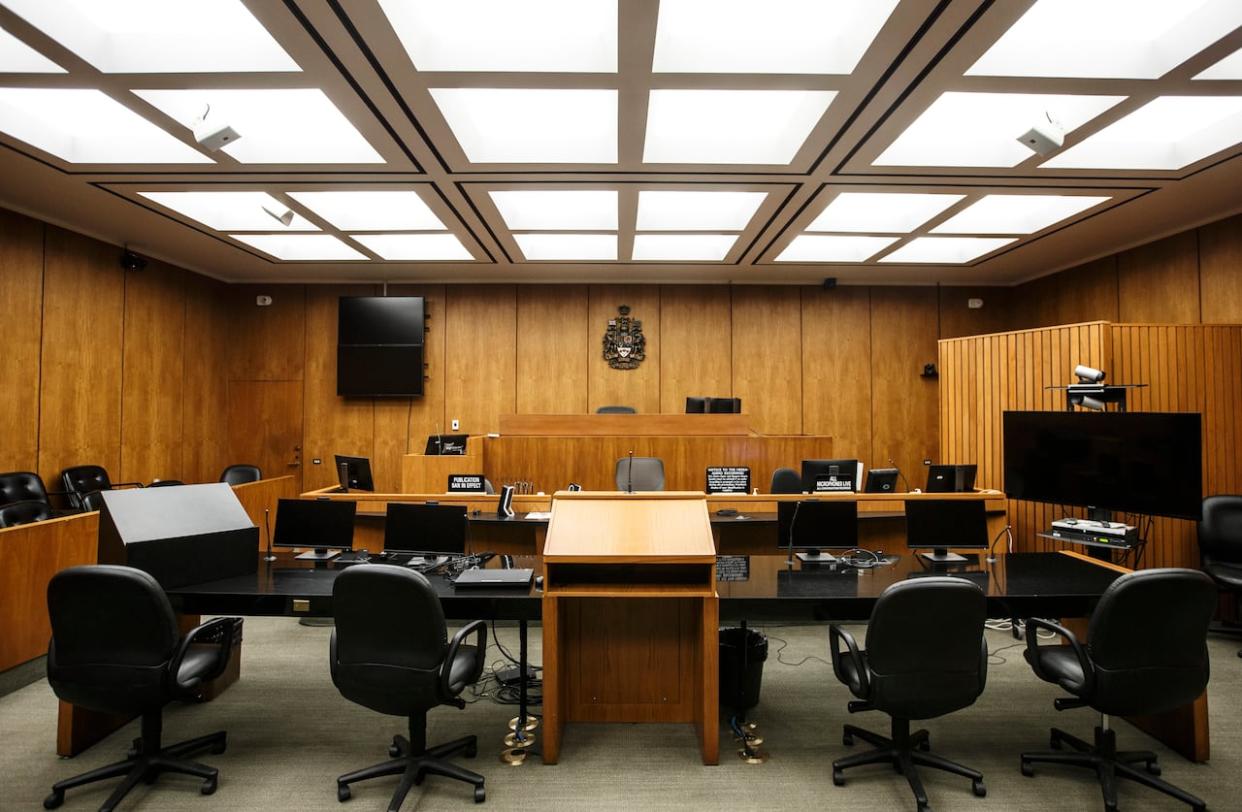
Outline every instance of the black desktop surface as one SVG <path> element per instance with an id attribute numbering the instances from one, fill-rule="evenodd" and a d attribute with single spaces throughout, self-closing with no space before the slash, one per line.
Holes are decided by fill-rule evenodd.
<path id="1" fill-rule="evenodd" d="M 850 573 L 825 570 L 823 564 L 787 565 L 785 554 L 751 555 L 747 580 L 717 583 L 721 620 L 866 620 L 885 587 L 919 574 L 987 573 L 984 577 L 966 575 L 986 589 L 991 617 L 1088 617 L 1101 594 L 1121 573 L 1076 556 L 1052 552 L 1002 554 L 994 565 L 982 560 L 971 566 L 941 569 L 909 554 L 898 555 L 890 565 Z M 332 582 L 346 567 L 327 562 L 298 561 L 284 554 L 275 562 L 260 562 L 256 573 L 167 589 L 174 607 L 187 614 L 230 614 L 280 616 L 332 616 Z M 509 588 L 456 590 L 443 575 L 428 576 L 449 618 L 457 619 L 492 617 L 503 620 L 540 619 L 543 595 L 538 589 L 520 590 Z M 541 570 L 541 559 L 535 556 L 513 556 L 514 566 Z M 488 562 L 488 566 L 500 566 L 500 558 Z M 306 601 L 306 607 L 295 606 L 294 601 Z"/>

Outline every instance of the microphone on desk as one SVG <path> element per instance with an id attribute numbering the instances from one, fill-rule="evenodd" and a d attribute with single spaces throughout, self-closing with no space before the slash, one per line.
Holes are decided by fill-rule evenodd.
<path id="1" fill-rule="evenodd" d="M 633 493 L 632 480 L 632 469 L 634 457 L 634 450 L 629 450 L 628 455 L 627 488 L 626 492 L 631 494 Z"/>
<path id="2" fill-rule="evenodd" d="M 264 560 L 268 562 L 274 561 L 277 558 L 272 554 L 271 547 L 270 511 L 269 507 L 264 509 L 265 526 L 267 542 L 267 548 Z"/>
<path id="3" fill-rule="evenodd" d="M 899 467 L 895 465 L 893 458 L 889 457 L 888 462 L 889 466 L 894 468 L 901 479 L 905 486 L 905 490 L 908 494 L 910 492 L 909 483 Z"/>

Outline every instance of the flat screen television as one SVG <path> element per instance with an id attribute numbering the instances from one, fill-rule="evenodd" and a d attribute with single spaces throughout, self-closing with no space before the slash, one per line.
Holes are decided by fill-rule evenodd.
<path id="1" fill-rule="evenodd" d="M 344 345 L 424 345 L 424 297 L 339 297 L 338 343 Z"/>
<path id="2" fill-rule="evenodd" d="M 424 391 L 424 299 L 420 297 L 340 297 L 338 316 L 337 394 L 346 397 L 420 397 Z"/>
<path id="3" fill-rule="evenodd" d="M 1004 472 L 1006 494 L 1014 499 L 1195 520 L 1201 518 L 1202 484 L 1201 415 L 1194 413 L 1086 412 L 1013 412 L 1003 414 Z"/>

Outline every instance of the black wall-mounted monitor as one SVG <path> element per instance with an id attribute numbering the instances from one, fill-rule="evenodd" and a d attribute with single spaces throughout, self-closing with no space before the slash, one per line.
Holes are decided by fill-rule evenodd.
<path id="1" fill-rule="evenodd" d="M 424 297 L 388 297 L 343 297 L 339 298 L 338 343 L 344 345 L 424 345 Z"/>
<path id="2" fill-rule="evenodd" d="M 1202 490 L 1202 417 L 1197 413 L 1092 412 L 1004 412 L 1003 427 L 1005 490 L 1010 498 L 1115 511 L 1198 520 L 1201 516 Z"/>
<path id="3" fill-rule="evenodd" d="M 424 299 L 420 297 L 340 297 L 338 314 L 337 395 L 345 397 L 420 397 L 424 392 Z"/>

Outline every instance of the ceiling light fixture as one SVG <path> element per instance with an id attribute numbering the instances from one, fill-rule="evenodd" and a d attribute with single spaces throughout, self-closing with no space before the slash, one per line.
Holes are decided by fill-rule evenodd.
<path id="1" fill-rule="evenodd" d="M 191 127 L 195 140 L 202 146 L 210 151 L 218 151 L 228 144 L 240 138 L 240 134 L 225 121 L 219 118 L 208 123 L 207 119 L 210 112 L 210 104 L 208 104 L 201 115 L 194 121 Z"/>

